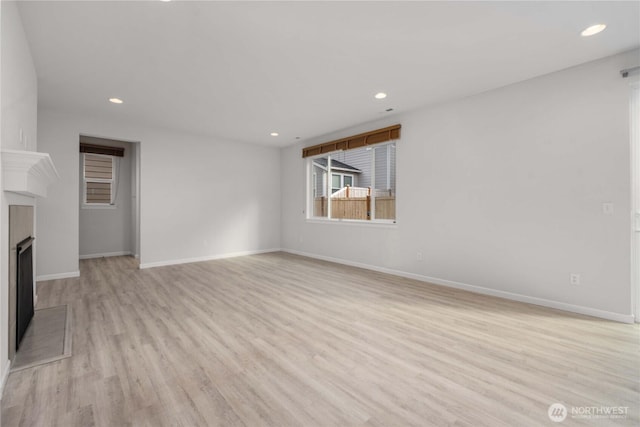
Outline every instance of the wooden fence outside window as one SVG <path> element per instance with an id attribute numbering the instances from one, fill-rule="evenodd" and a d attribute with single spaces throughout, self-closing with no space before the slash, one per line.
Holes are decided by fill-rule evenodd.
<path id="1" fill-rule="evenodd" d="M 371 188 L 346 187 L 331 195 L 331 219 L 371 220 Z M 384 219 L 391 220 L 395 219 L 395 195 L 390 195 L 388 191 L 376 190 L 375 205 L 375 219 Z M 323 196 L 314 198 L 314 217 L 327 217 L 328 209 L 328 198 Z"/>

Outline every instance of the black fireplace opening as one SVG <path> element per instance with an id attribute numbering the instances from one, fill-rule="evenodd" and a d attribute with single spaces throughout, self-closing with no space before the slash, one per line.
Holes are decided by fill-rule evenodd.
<path id="1" fill-rule="evenodd" d="M 33 293 L 33 286 L 34 282 L 33 273 L 33 249 L 32 245 L 34 238 L 30 236 L 17 244 L 17 281 L 16 334 L 16 352 L 18 349 L 21 341 L 34 314 Z"/>

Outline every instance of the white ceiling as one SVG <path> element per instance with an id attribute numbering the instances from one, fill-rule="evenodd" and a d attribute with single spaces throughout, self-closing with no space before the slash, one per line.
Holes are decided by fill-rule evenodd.
<path id="1" fill-rule="evenodd" d="M 638 47 L 640 43 L 640 2 L 181 2 L 65 2 L 21 2 L 20 9 L 37 70 L 40 106 L 92 113 L 234 140 L 276 146 L 293 144 L 296 137 L 309 138 L 393 114 L 474 94 Z M 589 38 L 579 37 L 580 30 L 597 22 L 609 25 L 603 33 Z M 383 101 L 373 99 L 373 95 L 382 90 L 390 95 Z M 109 97 L 120 97 L 126 102 L 120 106 L 107 102 Z M 280 133 L 279 137 L 268 136 L 273 130 Z"/>

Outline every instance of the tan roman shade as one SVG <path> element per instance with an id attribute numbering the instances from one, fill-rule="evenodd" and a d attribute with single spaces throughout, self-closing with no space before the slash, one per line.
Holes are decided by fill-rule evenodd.
<path id="1" fill-rule="evenodd" d="M 306 157 L 318 155 L 335 151 L 355 149 L 364 146 L 385 142 L 391 140 L 395 140 L 400 138 L 400 133 L 401 125 L 397 124 L 392 126 L 332 141 L 304 148 L 302 151 L 302 158 Z"/>
<path id="2" fill-rule="evenodd" d="M 86 183 L 86 203 L 94 203 L 107 204 L 111 203 L 111 196 L 113 173 L 113 161 L 112 157 L 101 155 L 89 154 L 85 154 L 84 161 L 84 176 Z"/>
<path id="3" fill-rule="evenodd" d="M 86 204 L 111 204 L 111 183 L 91 182 L 87 182 L 86 185 L 87 192 L 86 197 Z"/>
<path id="4" fill-rule="evenodd" d="M 85 157 L 85 178 L 90 179 L 105 179 L 109 180 L 113 178 L 113 172 L 112 159 L 108 157 L 100 156 L 96 155 L 86 154 Z"/>

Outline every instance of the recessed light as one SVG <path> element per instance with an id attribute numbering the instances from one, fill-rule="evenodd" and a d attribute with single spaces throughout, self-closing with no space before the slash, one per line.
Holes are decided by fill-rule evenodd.
<path id="1" fill-rule="evenodd" d="M 279 133 L 277 132 L 271 132 L 270 135 L 276 137 L 274 136 L 279 136 Z"/>
<path id="2" fill-rule="evenodd" d="M 374 95 L 376 96 L 373 96 L 377 99 L 383 99 L 387 97 L 387 94 L 382 92 L 380 92 Z"/>
<path id="3" fill-rule="evenodd" d="M 581 32 L 581 36 L 586 37 L 591 36 L 597 34 L 601 32 L 606 28 L 606 24 L 597 24 L 589 27 L 585 29 Z"/>
<path id="4" fill-rule="evenodd" d="M 112 103 L 117 104 L 122 104 L 123 102 L 123 100 L 118 98 L 111 98 L 108 100 Z"/>

